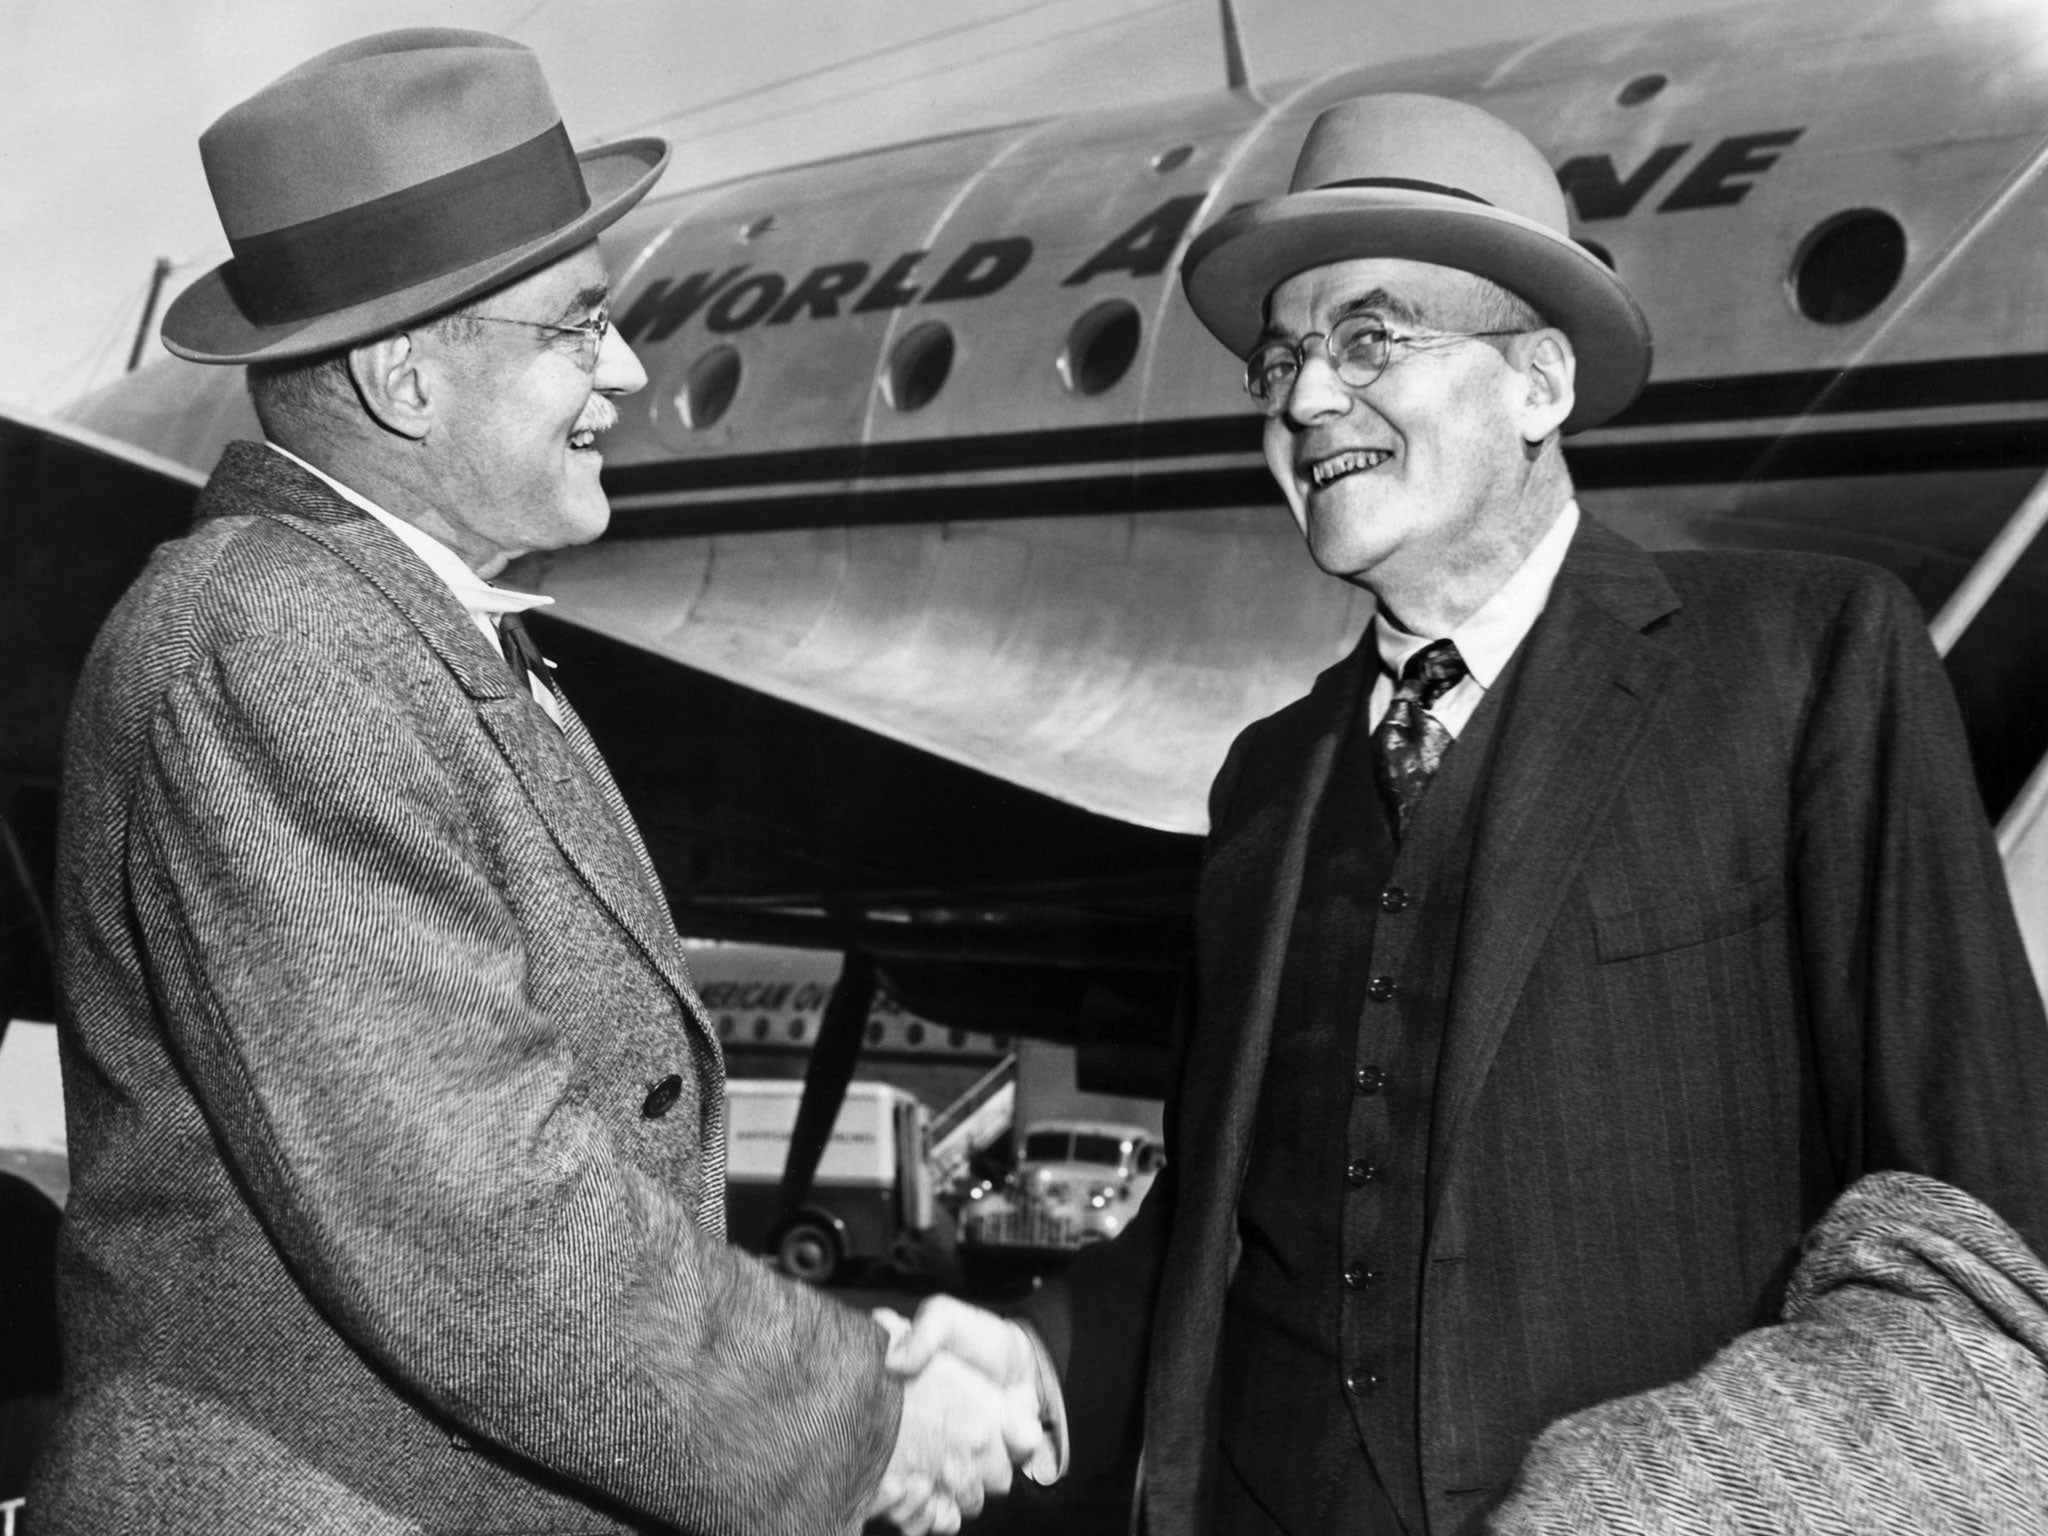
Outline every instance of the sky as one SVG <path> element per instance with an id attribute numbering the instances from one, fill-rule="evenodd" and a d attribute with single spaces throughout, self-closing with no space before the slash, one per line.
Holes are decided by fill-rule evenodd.
<path id="1" fill-rule="evenodd" d="M 174 263 L 164 300 L 227 256 L 201 173 L 195 141 L 217 115 L 315 53 L 363 34 L 404 26 L 470 26 L 516 38 L 538 50 L 572 138 L 579 146 L 634 133 L 664 133 L 677 145 L 664 186 L 672 191 L 786 164 L 969 127 L 1220 89 L 1224 73 L 1215 0 L 464 0 L 0 0 L 0 44 L 7 81 L 0 112 L 0 402 L 47 412 L 120 374 L 132 350 L 155 261 Z M 1241 34 L 1254 81 L 1275 81 L 1475 42 L 1718 7 L 1741 0 L 1236 0 Z"/>

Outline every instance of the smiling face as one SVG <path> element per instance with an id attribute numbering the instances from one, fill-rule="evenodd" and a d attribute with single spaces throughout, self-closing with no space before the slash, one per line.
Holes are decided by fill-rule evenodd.
<path id="1" fill-rule="evenodd" d="M 1443 338 L 1432 333 L 1512 329 L 1519 302 L 1483 280 L 1455 269 L 1405 260 L 1374 258 L 1333 263 L 1288 277 L 1269 296 L 1266 340 L 1293 342 L 1317 333 L 1278 413 L 1266 421 L 1265 456 L 1321 570 L 1368 587 L 1407 618 L 1416 593 L 1481 584 L 1506 560 L 1505 577 L 1563 504 L 1553 496 L 1532 536 L 1530 497 L 1543 494 L 1536 468 L 1561 416 L 1539 400 L 1526 362 L 1538 337 L 1549 337 L 1552 354 L 1561 350 L 1552 330 L 1492 339 Z M 1385 371 L 1363 387 L 1341 381 L 1324 347 L 1332 327 L 1353 316 L 1375 319 L 1396 336 L 1423 335 L 1422 345 L 1395 345 Z M 1570 404 L 1567 360 L 1564 408 Z"/>
<path id="2" fill-rule="evenodd" d="M 636 356 L 615 330 L 607 332 L 591 370 L 584 365 L 581 339 L 540 328 L 585 323 L 604 310 L 610 287 L 598 249 L 592 244 L 493 294 L 474 309 L 482 325 L 454 316 L 424 343 L 437 362 L 440 384 L 431 449 L 435 473 L 432 501 L 446 530 L 433 529 L 487 577 L 519 554 L 587 542 L 604 532 L 610 511 L 598 478 L 603 462 L 597 438 L 618 419 L 612 397 L 633 393 L 647 382 Z"/>

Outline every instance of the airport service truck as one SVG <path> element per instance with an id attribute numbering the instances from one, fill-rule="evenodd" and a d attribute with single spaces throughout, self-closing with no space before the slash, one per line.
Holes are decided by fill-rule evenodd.
<path id="1" fill-rule="evenodd" d="M 971 1189 L 960 1223 L 959 1242 L 963 1257 L 985 1271 L 1004 1252 L 1028 1263 L 1065 1255 L 1086 1245 L 1114 1238 L 1133 1219 L 1166 1160 L 1160 1140 L 1144 1126 L 1076 1119 L 1034 1121 L 1024 1129 L 1016 1168 L 1002 1186 L 978 1185 Z"/>
<path id="2" fill-rule="evenodd" d="M 945 1250 L 942 1216 L 934 1197 L 927 1110 L 915 1096 L 881 1082 L 851 1082 L 805 1202 L 786 1219 L 781 1212 L 780 1187 L 804 1085 L 795 1081 L 735 1079 L 727 1082 L 729 1226 L 732 1240 L 752 1250 L 774 1255 L 787 1274 L 822 1285 L 850 1264 L 883 1262 L 903 1269 L 925 1268 Z"/>

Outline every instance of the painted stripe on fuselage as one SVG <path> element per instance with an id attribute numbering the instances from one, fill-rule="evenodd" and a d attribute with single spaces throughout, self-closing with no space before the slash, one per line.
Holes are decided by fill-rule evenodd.
<path id="1" fill-rule="evenodd" d="M 638 538 L 773 529 L 1171 511 L 1278 502 L 1261 454 L 1262 419 L 1247 412 L 1223 416 L 711 458 L 687 458 L 607 469 L 604 481 L 615 505 L 611 538 Z M 1586 490 L 2048 467 L 2048 421 L 1994 409 L 2048 403 L 2048 353 L 1654 383 L 1624 415 L 1565 449 L 1576 483 Z M 1814 420 L 1851 415 L 1876 418 L 1823 430 Z M 1970 419 L 1928 419 L 1962 410 Z"/>

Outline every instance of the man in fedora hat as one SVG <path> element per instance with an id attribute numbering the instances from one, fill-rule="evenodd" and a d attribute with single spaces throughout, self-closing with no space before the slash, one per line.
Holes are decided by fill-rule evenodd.
<path id="1" fill-rule="evenodd" d="M 60 886 L 72 1190 L 60 1261 L 66 1372 L 59 1421 L 26 1514 L 41 1532 L 853 1532 L 879 1502 L 914 1530 L 955 1522 L 1042 1444 L 1036 1405 L 949 1360 L 907 1382 L 884 1369 L 884 1329 L 726 1245 L 722 1061 L 646 853 L 612 779 L 517 618 L 545 600 L 489 584 L 512 556 L 595 538 L 608 520 L 596 441 L 645 375 L 607 319 L 608 278 L 594 238 L 650 190 L 668 154 L 657 139 L 573 151 L 531 50 L 483 33 L 417 30 L 373 37 L 319 56 L 224 115 L 200 145 L 233 258 L 173 304 L 163 328 L 172 351 L 206 363 L 244 364 L 268 444 L 231 444 L 201 497 L 194 531 L 162 550 L 107 623 L 82 682 L 69 741 Z"/>
<path id="2" fill-rule="evenodd" d="M 1562 192 L 1539 150 L 1489 113 L 1453 100 L 1390 94 L 1340 103 L 1313 123 L 1288 194 L 1236 209 L 1192 242 L 1183 281 L 1196 315 L 1245 362 L 1272 472 L 1320 570 L 1372 592 L 1378 612 L 1360 646 L 1298 701 L 1241 734 L 1216 780 L 1197 918 L 1197 980 L 1167 1173 L 1126 1238 L 1089 1255 L 1031 1310 L 1067 1377 L 1077 1458 L 1117 1407 L 1099 1383 L 1141 1371 L 1126 1341 L 1147 1339 L 1143 1496 L 1151 1534 L 1465 1531 L 1506 1488 L 1530 1439 L 1556 1416 L 1683 1376 L 1751 1323 L 1771 1317 L 1802 1232 L 1865 1170 L 1911 1169 L 1971 1190 L 2039 1246 L 2048 1241 L 2048 1036 L 1945 680 L 1912 600 L 1891 576 L 1850 562 L 1789 554 L 1644 552 L 1580 514 L 1559 440 L 1626 407 L 1650 370 L 1650 331 L 1623 283 L 1569 237 Z M 940 1317 L 905 1343 L 911 1359 L 947 1335 Z"/>

